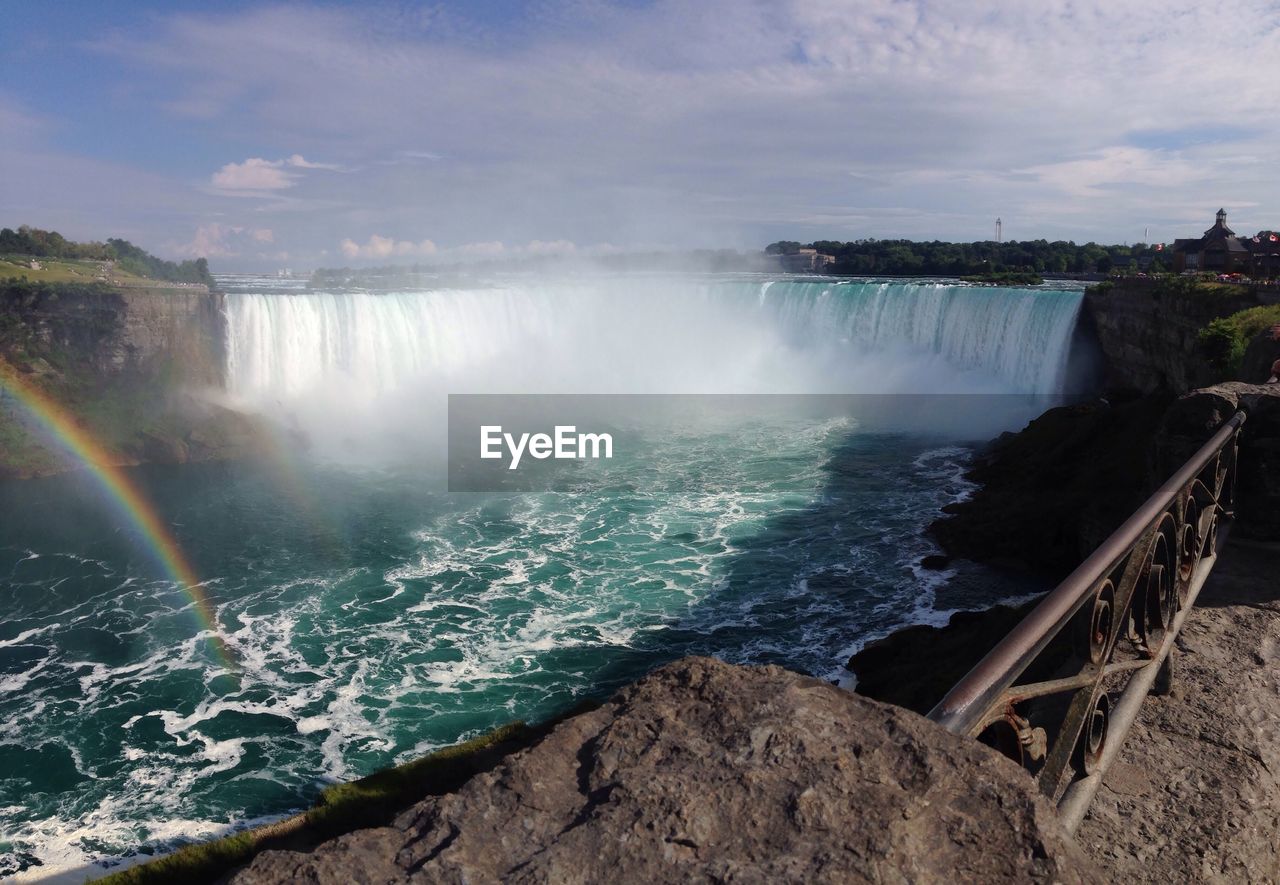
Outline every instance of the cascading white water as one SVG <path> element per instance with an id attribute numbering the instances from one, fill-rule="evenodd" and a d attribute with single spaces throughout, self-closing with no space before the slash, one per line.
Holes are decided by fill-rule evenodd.
<path id="1" fill-rule="evenodd" d="M 384 293 L 231 294 L 228 298 L 228 378 L 232 393 L 250 400 L 284 401 L 341 390 L 351 398 L 376 397 L 422 384 L 451 390 L 517 392 L 1061 392 L 1081 297 L 1079 291 L 990 288 L 928 282 L 683 280 L 626 277 L 607 281 L 530 284 L 500 288 Z"/>
<path id="2" fill-rule="evenodd" d="M 1071 342 L 1081 303 L 1079 291 L 1012 289 L 926 283 L 879 282 L 830 284 L 819 282 L 788 283 L 768 288 L 762 299 L 766 311 L 771 305 L 783 328 L 802 330 L 816 339 L 832 335 L 841 336 L 855 348 L 871 351 L 913 349 L 919 354 L 937 354 L 956 370 L 977 370 L 1000 379 L 1013 392 L 1062 393 Z M 932 387 L 915 392 L 934 392 L 939 388 Z"/>

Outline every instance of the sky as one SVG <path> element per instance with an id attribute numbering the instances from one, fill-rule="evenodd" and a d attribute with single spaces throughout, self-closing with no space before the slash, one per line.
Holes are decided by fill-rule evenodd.
<path id="1" fill-rule="evenodd" d="M 1199 235 L 1221 205 L 1239 234 L 1280 225 L 1280 2 L 1241 0 L 1228 6 L 1169 0 L 749 0 L 382 3 L 64 2 L 5 4 L 0 49 L 0 227 L 31 223 L 82 240 L 121 236 L 169 259 L 207 256 L 215 272 L 425 262 L 552 253 L 584 255 L 632 249 L 759 248 L 775 240 L 906 238 L 968 241 L 991 238 L 1000 216 L 1005 238 L 1132 242 Z"/>

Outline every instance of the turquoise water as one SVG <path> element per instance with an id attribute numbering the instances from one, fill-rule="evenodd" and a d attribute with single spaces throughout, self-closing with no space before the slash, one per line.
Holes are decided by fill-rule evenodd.
<path id="1" fill-rule="evenodd" d="M 0 485 L 0 788 L 0 872 L 34 877 L 154 851 L 287 813 L 308 803 L 324 784 L 355 777 L 515 719 L 543 719 L 685 653 L 713 654 L 735 662 L 778 663 L 831 679 L 857 644 L 891 629 L 1032 589 L 975 570 L 922 573 L 915 563 L 935 549 L 922 530 L 944 504 L 969 493 L 961 474 L 972 442 L 938 431 L 878 432 L 843 417 L 748 417 L 653 438 L 644 458 L 589 472 L 575 492 L 516 495 L 447 494 L 438 462 L 427 458 L 342 458 L 320 445 L 269 462 L 139 469 L 134 473 L 202 577 L 216 610 L 216 628 L 241 664 L 231 675 L 216 655 L 189 597 L 162 577 L 137 539 L 119 526 L 90 479 L 80 474 Z M 291 322 L 283 345 L 238 309 L 309 311 L 306 294 L 275 303 L 256 300 L 229 307 L 241 361 L 231 389 L 246 400 L 269 391 L 294 435 L 312 431 L 309 407 L 333 366 L 314 360 L 286 384 L 243 356 L 297 348 L 294 365 L 316 350 Z M 448 340 L 424 295 L 402 300 L 395 321 L 347 316 L 333 327 L 382 336 L 417 321 Z M 916 341 L 881 350 L 852 344 L 862 365 L 915 358 L 933 372 L 940 353 Z M 1048 341 L 1017 341 L 1019 348 L 1066 351 L 1060 318 L 1031 317 Z M 407 355 L 393 355 L 377 377 L 410 376 Z M 468 350 L 455 351 L 426 370 L 458 373 Z M 959 366 L 978 345 L 970 343 L 950 356 Z M 528 333 L 527 315 L 511 332 Z"/>

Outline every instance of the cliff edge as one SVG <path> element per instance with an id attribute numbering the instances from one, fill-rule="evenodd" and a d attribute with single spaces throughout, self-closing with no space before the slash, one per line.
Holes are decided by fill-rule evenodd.
<path id="1" fill-rule="evenodd" d="M 223 388 L 224 317 L 222 293 L 189 286 L 112 287 L 98 283 L 59 284 L 0 281 L 0 365 L 6 389 L 0 399 L 0 478 L 46 475 L 77 466 L 43 433 L 31 408 L 32 396 L 51 403 L 98 442 L 117 464 L 171 463 L 239 456 L 253 450 L 260 435 L 256 420 L 221 405 L 215 393 Z"/>
<path id="2" fill-rule="evenodd" d="M 352 832 L 308 852 L 265 851 L 231 881 L 243 885 L 282 882 L 387 882 L 714 881 L 980 881 L 1101 882 L 1097 869 L 1066 835 L 1024 771 L 977 742 L 949 734 L 917 715 L 872 701 L 777 667 L 737 667 L 709 659 L 689 658 L 662 668 L 617 694 L 601 708 L 566 720 L 543 740 L 448 795 L 426 799 L 399 816 L 392 826 Z"/>
<path id="3" fill-rule="evenodd" d="M 1172 280 L 1129 280 L 1103 283 L 1086 289 L 1083 307 L 1083 322 L 1093 330 L 1105 359 L 1104 386 L 1109 390 L 1147 394 L 1162 390 L 1176 394 L 1226 379 L 1202 355 L 1199 334 L 1210 322 L 1260 304 L 1253 287 L 1229 284 L 1217 285 L 1176 279 Z"/>

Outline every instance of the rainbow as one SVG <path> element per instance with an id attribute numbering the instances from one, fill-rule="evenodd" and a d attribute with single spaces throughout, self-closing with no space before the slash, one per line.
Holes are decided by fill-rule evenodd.
<path id="1" fill-rule="evenodd" d="M 218 631 L 215 611 L 203 589 L 202 584 L 172 534 L 151 503 L 117 462 L 116 458 L 84 429 L 77 425 L 70 413 L 45 393 L 22 379 L 12 367 L 0 360 L 0 391 L 7 391 L 53 442 L 80 462 L 106 493 L 107 498 L 146 543 L 152 555 L 165 572 L 192 600 L 196 614 L 209 634 L 212 646 L 222 663 L 231 671 L 239 670 L 236 658 Z"/>

